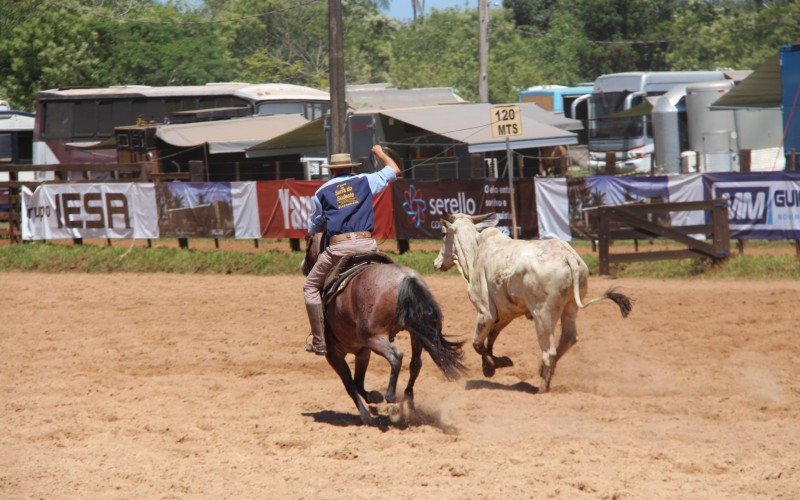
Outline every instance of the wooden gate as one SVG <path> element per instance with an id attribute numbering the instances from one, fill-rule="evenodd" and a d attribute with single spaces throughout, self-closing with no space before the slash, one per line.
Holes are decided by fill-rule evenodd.
<path id="1" fill-rule="evenodd" d="M 727 201 L 722 199 L 707 201 L 671 203 L 634 204 L 611 206 L 603 206 L 592 209 L 597 211 L 599 228 L 598 235 L 600 266 L 600 274 L 610 274 L 610 263 L 692 258 L 710 258 L 714 260 L 722 260 L 730 257 L 730 239 Z M 646 252 L 610 254 L 609 249 L 611 242 L 616 240 L 649 239 L 653 238 L 672 240 L 686 246 L 686 249 Z M 705 220 L 711 223 L 682 226 L 670 226 L 659 223 L 654 215 L 687 211 L 704 211 L 706 215 Z M 710 241 L 696 239 L 691 235 L 706 234 Z"/>

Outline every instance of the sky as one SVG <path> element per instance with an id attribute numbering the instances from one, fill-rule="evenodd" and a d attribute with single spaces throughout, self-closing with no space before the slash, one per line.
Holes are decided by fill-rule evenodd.
<path id="1" fill-rule="evenodd" d="M 477 0 L 420 0 L 425 12 L 429 12 L 432 8 L 441 9 L 455 7 L 462 9 L 469 8 L 467 9 L 477 8 Z M 412 0 L 389 0 L 390 6 L 385 12 L 391 17 L 401 21 L 408 21 L 412 19 L 413 15 L 412 4 Z"/>

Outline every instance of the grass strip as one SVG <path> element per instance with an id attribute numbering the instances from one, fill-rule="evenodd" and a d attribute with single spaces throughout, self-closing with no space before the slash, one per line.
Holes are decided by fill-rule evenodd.
<path id="1" fill-rule="evenodd" d="M 274 250 L 267 250 L 260 252 L 246 252 L 211 250 L 185 250 L 164 247 L 144 248 L 140 247 L 122 248 L 89 245 L 75 246 L 38 243 L 28 243 L 0 247 L 0 271 L 14 271 L 108 273 L 114 272 L 276 275 L 298 274 L 303 253 Z M 689 259 L 617 264 L 615 269 L 617 277 L 671 279 L 800 279 L 800 260 L 791 255 L 735 255 L 723 263 L 715 264 L 709 260 Z M 436 274 L 432 264 L 438 253 L 434 251 L 413 251 L 402 255 L 392 254 L 396 262 L 412 268 L 425 275 Z M 583 256 L 593 275 L 597 275 L 600 261 L 595 253 Z M 454 267 L 448 273 L 458 274 Z"/>

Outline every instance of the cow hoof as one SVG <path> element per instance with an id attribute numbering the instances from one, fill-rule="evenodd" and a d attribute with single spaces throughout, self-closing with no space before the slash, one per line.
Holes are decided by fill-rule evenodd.
<path id="1" fill-rule="evenodd" d="M 514 366 L 513 361 L 509 357 L 505 356 L 497 357 L 493 358 L 495 368 L 505 368 Z"/>
<path id="2" fill-rule="evenodd" d="M 391 422 L 396 425 L 400 423 L 403 419 L 403 415 L 401 405 L 393 404 L 388 407 L 388 415 Z"/>
<path id="3" fill-rule="evenodd" d="M 494 376 L 496 371 L 496 368 L 492 362 L 487 358 L 483 358 L 482 366 L 484 377 L 490 378 Z"/>

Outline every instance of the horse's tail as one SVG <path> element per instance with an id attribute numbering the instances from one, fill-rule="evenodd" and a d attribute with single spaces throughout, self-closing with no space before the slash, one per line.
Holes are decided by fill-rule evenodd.
<path id="1" fill-rule="evenodd" d="M 442 313 L 437 303 L 425 284 L 417 276 L 405 276 L 398 287 L 397 314 L 401 327 L 409 331 L 412 336 L 422 345 L 448 380 L 456 380 L 467 370 L 462 362 L 462 349 L 463 342 L 455 342 L 447 340 L 441 330 L 442 324 Z"/>

